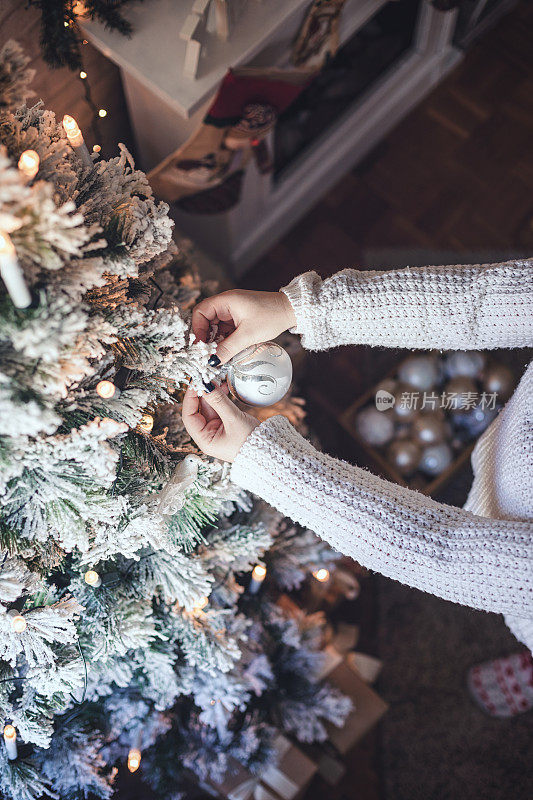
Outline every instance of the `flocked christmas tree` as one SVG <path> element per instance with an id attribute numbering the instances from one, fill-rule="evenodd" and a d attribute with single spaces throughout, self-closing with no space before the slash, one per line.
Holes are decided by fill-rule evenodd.
<path id="1" fill-rule="evenodd" d="M 206 362 L 214 346 L 192 341 L 189 310 L 203 290 L 188 253 L 175 247 L 167 206 L 155 201 L 144 175 L 136 170 L 126 149 L 110 161 L 91 160 L 72 121 L 66 131 L 42 105 L 25 106 L 31 73 L 17 44 L 8 43 L 0 53 L 0 396 L 0 716 L 5 738 L 0 750 L 0 796 L 10 799 L 111 797 L 116 768 L 140 769 L 162 798 L 184 796 L 192 776 L 222 776 L 231 757 L 257 772 L 273 757 L 271 743 L 276 727 L 305 741 L 324 738 L 324 720 L 341 721 L 350 708 L 346 698 L 312 678 L 319 673 L 317 621 L 300 624 L 284 616 L 273 597 L 243 591 L 255 563 L 265 563 L 279 590 L 297 587 L 311 570 L 336 556 L 309 532 L 293 527 L 229 482 L 226 465 L 199 455 L 182 426 L 179 406 L 184 385 L 190 380 L 198 387 L 217 375 Z"/>

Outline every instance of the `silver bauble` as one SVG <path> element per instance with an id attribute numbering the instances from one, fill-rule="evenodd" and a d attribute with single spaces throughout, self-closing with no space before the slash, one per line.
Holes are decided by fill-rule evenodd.
<path id="1" fill-rule="evenodd" d="M 398 376 L 401 381 L 421 391 L 425 391 L 432 388 L 437 382 L 439 378 L 439 365 L 437 359 L 433 356 L 427 355 L 411 356 L 401 364 L 398 371 Z"/>
<path id="2" fill-rule="evenodd" d="M 432 445 L 424 449 L 420 462 L 419 467 L 426 474 L 432 476 L 440 475 L 451 463 L 453 458 L 453 452 L 447 443 L 441 443 L 436 445 Z"/>
<path id="3" fill-rule="evenodd" d="M 422 413 L 417 416 L 413 422 L 412 427 L 413 438 L 423 446 L 440 443 L 445 440 L 447 433 L 447 428 L 446 423 L 442 416 L 436 413 Z"/>
<path id="4" fill-rule="evenodd" d="M 264 407 L 270 406 L 280 401 L 287 393 L 290 387 L 292 378 L 292 363 L 288 354 L 282 347 L 273 342 L 265 342 L 247 348 L 235 356 L 227 365 L 226 372 L 229 389 L 233 396 L 249 405 Z"/>
<path id="5" fill-rule="evenodd" d="M 445 388 L 447 408 L 451 410 L 461 410 L 469 407 L 469 402 L 468 395 L 470 395 L 470 399 L 476 399 L 478 394 L 476 383 L 470 378 L 462 376 L 453 378 L 449 381 Z"/>
<path id="6" fill-rule="evenodd" d="M 378 411 L 375 407 L 369 406 L 358 413 L 356 420 L 356 429 L 359 435 L 367 444 L 375 446 L 381 446 L 387 443 L 392 437 L 394 433 L 394 424 L 390 414 L 387 412 Z"/>
<path id="7" fill-rule="evenodd" d="M 399 422 L 405 423 L 410 421 L 416 417 L 417 413 L 417 409 L 420 404 L 419 391 L 405 384 L 399 384 L 394 394 L 393 414 Z"/>
<path id="8" fill-rule="evenodd" d="M 464 377 L 476 378 L 480 374 L 485 362 L 485 355 L 477 351 L 457 351 L 449 354 L 445 360 L 445 368 L 447 375 L 451 378 L 463 376 Z"/>
<path id="9" fill-rule="evenodd" d="M 483 388 L 489 394 L 497 393 L 496 402 L 502 403 L 508 399 L 512 393 L 514 386 L 514 379 L 512 371 L 508 367 L 503 364 L 491 364 L 486 369 L 483 378 Z"/>
<path id="10" fill-rule="evenodd" d="M 421 456 L 421 449 L 417 444 L 410 440 L 394 440 L 389 446 L 387 450 L 387 461 L 402 475 L 410 475 L 417 469 Z"/>

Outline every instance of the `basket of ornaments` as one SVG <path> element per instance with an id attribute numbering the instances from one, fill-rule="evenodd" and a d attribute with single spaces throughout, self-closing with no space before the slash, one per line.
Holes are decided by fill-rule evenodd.
<path id="1" fill-rule="evenodd" d="M 498 359 L 476 351 L 455 351 L 444 353 L 435 352 L 413 355 L 401 362 L 382 380 L 354 402 L 341 416 L 340 422 L 381 469 L 382 473 L 399 484 L 431 495 L 438 491 L 470 456 L 476 441 L 494 419 L 514 390 L 517 380 L 512 370 Z"/>

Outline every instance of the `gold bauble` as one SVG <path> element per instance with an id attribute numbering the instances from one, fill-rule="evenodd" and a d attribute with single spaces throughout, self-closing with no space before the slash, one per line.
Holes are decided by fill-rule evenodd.
<path id="1" fill-rule="evenodd" d="M 440 414 L 434 413 L 422 413 L 415 418 L 412 425 L 413 438 L 423 446 L 440 443 L 446 439 L 447 433 L 446 423 Z"/>
<path id="2" fill-rule="evenodd" d="M 472 398 L 478 395 L 478 391 L 476 383 L 472 379 L 465 376 L 457 376 L 449 381 L 445 387 L 446 401 L 446 407 L 452 410 L 461 410 L 468 407 L 468 401 L 467 394 Z M 448 395 L 454 395 L 451 399 Z"/>
<path id="3" fill-rule="evenodd" d="M 512 371 L 506 366 L 502 364 L 491 364 L 485 371 L 483 378 L 483 388 L 489 394 L 497 393 L 497 402 L 503 402 L 507 400 L 513 392 L 514 384 L 514 377 Z"/>
<path id="4" fill-rule="evenodd" d="M 416 443 L 408 439 L 393 441 L 387 449 L 387 460 L 399 473 L 406 476 L 411 474 L 417 469 L 421 456 L 421 449 Z"/>

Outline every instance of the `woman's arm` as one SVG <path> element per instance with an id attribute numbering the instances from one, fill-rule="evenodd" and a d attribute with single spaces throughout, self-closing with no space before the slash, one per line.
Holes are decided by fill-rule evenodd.
<path id="1" fill-rule="evenodd" d="M 379 478 L 366 471 L 318 452 L 296 432 L 284 417 L 276 416 L 254 429 L 242 446 L 232 465 L 231 478 L 238 485 L 258 495 L 289 517 L 314 531 L 338 550 L 369 568 L 409 585 L 453 601 L 480 609 L 524 617 L 533 617 L 533 524 L 492 519 L 474 515 L 464 510 L 438 503 L 427 497 Z"/>
<path id="2" fill-rule="evenodd" d="M 533 259 L 485 265 L 408 268 L 384 272 L 344 270 L 323 281 L 315 272 L 308 272 L 298 277 L 281 290 L 290 300 L 297 322 L 293 332 L 302 334 L 302 343 L 309 350 L 320 350 L 343 344 L 361 344 L 402 348 L 479 349 L 533 346 Z"/>

